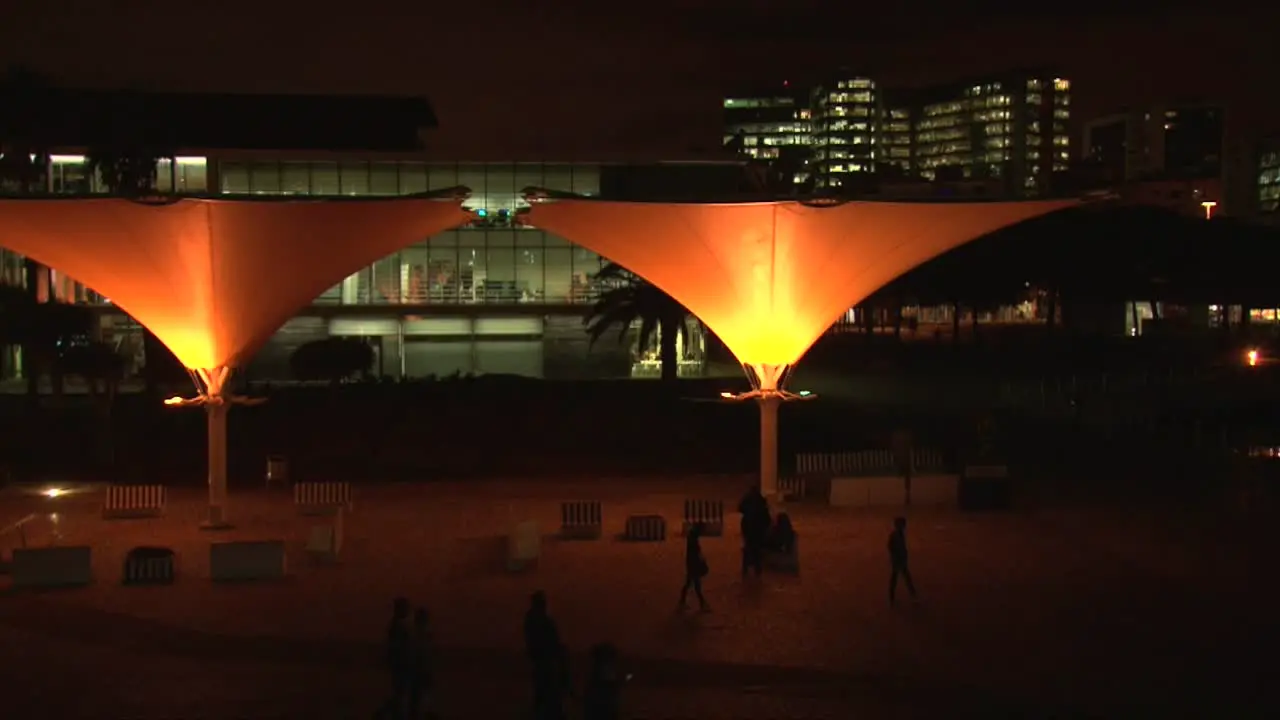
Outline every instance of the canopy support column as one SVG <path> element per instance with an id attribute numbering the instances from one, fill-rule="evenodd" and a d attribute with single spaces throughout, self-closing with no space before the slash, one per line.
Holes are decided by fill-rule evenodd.
<path id="1" fill-rule="evenodd" d="M 215 530 L 231 528 L 227 518 L 226 502 L 227 498 L 227 417 L 229 406 L 222 397 L 211 397 L 205 406 L 207 418 L 208 476 L 209 506 L 207 518 L 201 525 L 202 529 Z"/>
<path id="2" fill-rule="evenodd" d="M 209 497 L 207 517 L 200 525 L 201 529 L 218 530 L 230 528 L 227 510 L 227 415 L 232 404 L 259 404 L 264 400 L 234 396 L 227 392 L 227 385 L 232 369 L 226 366 L 209 369 L 193 369 L 189 370 L 198 392 L 197 397 L 190 399 L 175 397 L 165 400 L 165 405 L 176 406 L 202 405 L 207 417 L 208 487 Z"/>
<path id="3" fill-rule="evenodd" d="M 783 402 L 812 399 L 816 397 L 806 392 L 795 394 L 782 389 L 793 366 L 782 364 L 744 364 L 743 367 L 753 387 L 751 391 L 739 394 L 721 393 L 721 397 L 733 401 L 756 399 L 760 410 L 760 493 L 768 499 L 777 499 L 779 494 L 778 479 L 778 420 L 779 408 Z"/>
<path id="4" fill-rule="evenodd" d="M 783 398 L 776 394 L 763 394 L 757 400 L 760 410 L 760 493 L 768 499 L 776 499 L 778 492 L 778 419 L 779 407 Z"/>

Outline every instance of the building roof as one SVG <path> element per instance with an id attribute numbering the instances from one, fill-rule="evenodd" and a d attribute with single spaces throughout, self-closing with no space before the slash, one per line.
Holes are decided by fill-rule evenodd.
<path id="1" fill-rule="evenodd" d="M 110 142 L 115 137 L 139 136 L 146 143 L 170 148 L 307 150 L 403 152 L 422 148 L 421 132 L 438 126 L 435 113 L 428 99 L 415 97 L 160 93 L 156 92 L 51 89 L 38 93 L 37 109 L 52 145 L 86 147 Z"/>

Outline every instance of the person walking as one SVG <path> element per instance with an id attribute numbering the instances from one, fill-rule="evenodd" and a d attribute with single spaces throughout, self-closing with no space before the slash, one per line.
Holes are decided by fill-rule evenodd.
<path id="1" fill-rule="evenodd" d="M 567 652 L 560 638 L 556 624 L 549 614 L 545 593 L 538 591 L 531 595 L 529 608 L 524 619 L 524 631 L 526 650 L 532 666 L 533 697 L 533 715 L 536 720 L 561 720 L 565 719 L 564 698 L 569 689 L 567 659 Z"/>
<path id="2" fill-rule="evenodd" d="M 582 717 L 586 720 L 618 720 L 621 716 L 621 689 L 627 678 L 623 676 L 619 667 L 617 648 L 610 643 L 600 643 L 590 650 L 591 663 L 583 695 L 584 704 Z"/>
<path id="3" fill-rule="evenodd" d="M 694 591 L 699 603 L 701 611 L 708 612 L 710 608 L 703 594 L 702 587 L 702 579 L 709 573 L 709 567 L 703 554 L 700 542 L 705 526 L 701 523 L 695 523 L 689 528 L 686 539 L 685 568 L 685 578 L 680 597 L 679 607 L 683 609 L 687 607 L 687 598 L 690 588 Z"/>
<path id="4" fill-rule="evenodd" d="M 907 521 L 905 517 L 896 517 L 894 521 L 894 528 L 888 538 L 888 549 L 891 565 L 891 575 L 889 585 L 889 599 L 890 605 L 894 605 L 897 584 L 900 578 L 904 583 L 912 598 L 916 600 L 917 594 L 909 568 L 908 561 L 908 552 L 905 534 Z"/>
<path id="5" fill-rule="evenodd" d="M 744 577 L 753 570 L 758 578 L 763 572 L 763 555 L 767 538 L 772 521 L 767 500 L 761 493 L 758 487 L 752 487 L 743 497 L 738 508 L 741 515 L 740 528 L 743 543 L 742 556 L 742 573 Z"/>
<path id="6" fill-rule="evenodd" d="M 386 660 L 391 682 L 391 695 L 378 713 L 379 717 L 394 720 L 399 720 L 404 717 L 408 710 L 410 683 L 412 672 L 411 631 L 409 624 L 410 612 L 410 602 L 401 596 L 393 601 L 393 613 L 386 632 Z"/>

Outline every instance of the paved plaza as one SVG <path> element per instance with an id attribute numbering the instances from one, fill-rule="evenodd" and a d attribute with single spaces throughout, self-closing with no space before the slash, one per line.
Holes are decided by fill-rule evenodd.
<path id="1" fill-rule="evenodd" d="M 61 544 L 92 544 L 97 583 L 81 590 L 0 594 L 0 689 L 10 717 L 251 718 L 369 718 L 384 692 L 380 642 L 392 596 L 404 595 L 431 608 L 440 652 L 439 706 L 445 717 L 517 717 L 529 698 L 519 627 L 529 591 L 545 588 L 566 641 L 577 655 L 601 639 L 620 645 L 635 676 L 625 699 L 629 715 L 648 718 L 981 717 L 1114 717 L 1143 709 L 1195 716 L 1228 702 L 1234 717 L 1264 715 L 1253 656 L 1266 657 L 1274 599 L 1253 576 L 1268 552 L 1210 515 L 1042 507 L 1003 515 L 966 515 L 947 510 L 912 511 L 909 536 L 920 601 L 887 606 L 885 541 L 892 512 L 789 505 L 801 538 L 803 574 L 743 581 L 738 572 L 736 516 L 729 516 L 726 538 L 707 538 L 709 614 L 676 611 L 684 545 L 674 532 L 665 543 L 629 544 L 613 540 L 628 513 L 662 512 L 677 533 L 682 498 L 723 498 L 731 508 L 748 478 L 572 480 L 360 485 L 346 523 L 346 544 L 338 565 L 316 564 L 303 551 L 309 527 L 322 519 L 298 516 L 286 491 L 235 492 L 232 497 L 233 530 L 213 535 L 196 530 L 204 498 L 198 489 L 173 489 L 165 518 L 106 522 L 98 517 L 102 493 L 91 491 L 52 500 L 11 490 L 0 496 L 0 527 L 30 512 L 57 511 Z M 606 537 L 597 541 L 546 541 L 538 568 L 516 575 L 504 570 L 502 537 L 519 521 L 535 518 L 551 536 L 562 498 L 603 500 Z M 214 586 L 208 579 L 208 542 L 221 539 L 286 539 L 291 578 L 272 584 Z M 124 552 L 137 545 L 169 545 L 178 553 L 179 579 L 168 587 L 122 587 L 120 576 Z M 50 542 L 47 522 L 32 525 L 29 543 Z"/>

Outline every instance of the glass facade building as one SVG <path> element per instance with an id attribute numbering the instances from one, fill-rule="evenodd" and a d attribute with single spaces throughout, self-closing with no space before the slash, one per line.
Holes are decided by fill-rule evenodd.
<path id="1" fill-rule="evenodd" d="M 588 196 L 601 195 L 601 164 L 541 163 L 470 163 L 391 160 L 274 160 L 258 156 L 224 157 L 191 155 L 164 159 L 157 164 L 157 189 L 163 193 L 237 196 L 286 195 L 333 197 L 406 195 L 459 186 L 471 188 L 470 198 L 463 204 L 475 213 L 469 225 L 423 239 L 357 271 L 316 298 L 312 306 L 282 328 L 248 368 L 250 376 L 264 380 L 287 379 L 289 354 L 304 342 L 333 336 L 365 338 L 376 350 L 378 375 L 410 378 L 475 373 L 502 373 L 538 377 L 653 376 L 656 349 L 606 343 L 588 349 L 582 322 L 585 311 L 600 295 L 595 277 L 606 260 L 592 252 L 530 225 L 525 219 L 529 207 L 521 190 L 533 186 Z M 93 304 L 101 309 L 103 334 L 127 356 L 134 371 L 143 362 L 141 330 L 121 313 L 113 312 L 109 301 L 52 269 L 42 269 L 35 278 L 37 296 Z M 63 154 L 50 157 L 46 191 L 55 194 L 92 194 L 106 192 L 100 181 L 90 175 L 84 156 Z M 702 329 L 692 323 L 694 341 L 682 349 L 681 373 L 689 376 L 702 372 Z M 0 250 L 0 271 L 9 285 L 29 282 L 22 257 Z M 19 356 L 5 363 L 9 380 L 22 372 Z"/>

